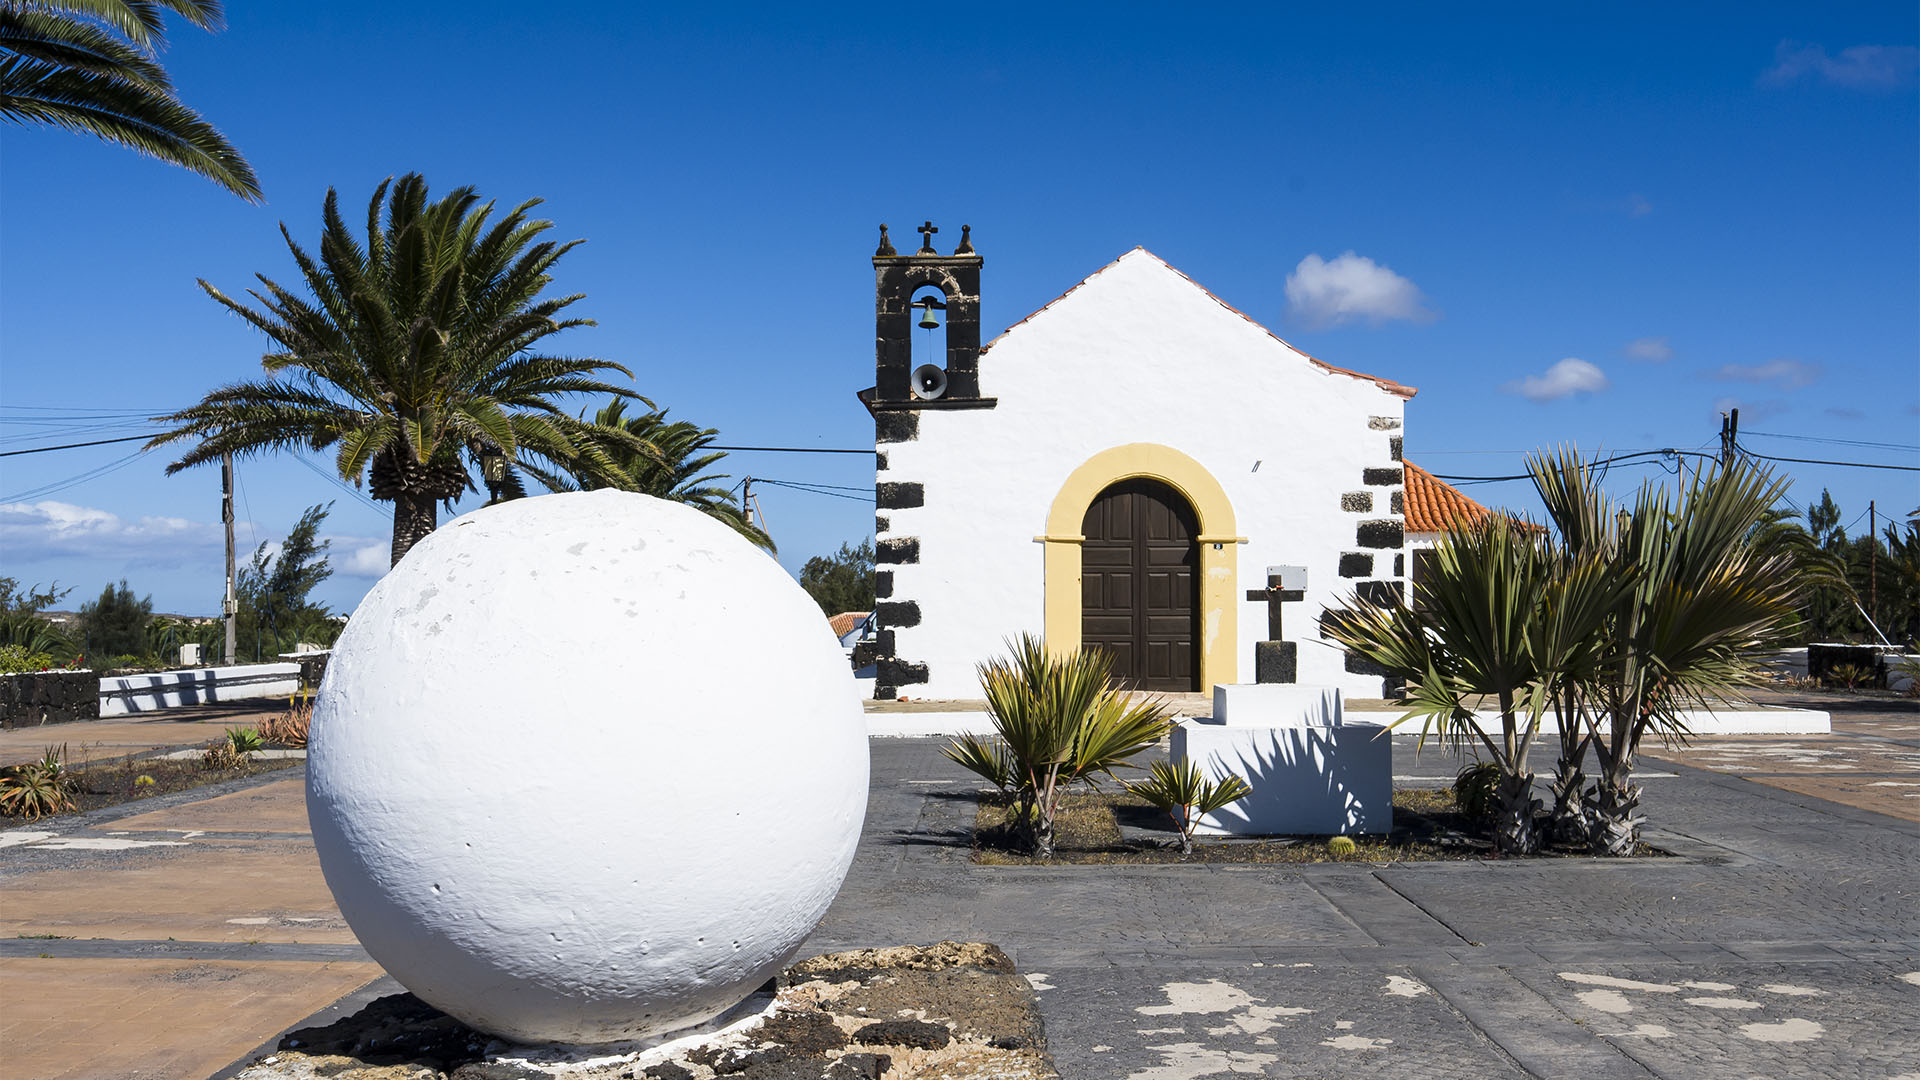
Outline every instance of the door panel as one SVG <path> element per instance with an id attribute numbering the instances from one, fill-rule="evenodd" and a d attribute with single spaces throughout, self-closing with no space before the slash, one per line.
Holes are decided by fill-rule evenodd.
<path id="1" fill-rule="evenodd" d="M 1133 479 L 1110 486 L 1090 506 L 1083 522 L 1083 646 L 1104 648 L 1114 655 L 1114 679 L 1142 689 L 1184 691 L 1197 689 L 1196 630 L 1199 616 L 1195 583 L 1197 525 L 1191 508 L 1180 494 L 1157 480 Z"/>

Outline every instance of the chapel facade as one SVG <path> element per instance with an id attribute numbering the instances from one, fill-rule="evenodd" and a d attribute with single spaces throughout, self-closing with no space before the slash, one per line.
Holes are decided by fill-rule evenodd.
<path id="1" fill-rule="evenodd" d="M 1382 674 L 1320 636 L 1319 614 L 1356 596 L 1378 602 L 1407 589 L 1402 438 L 1409 385 L 1328 365 L 1297 350 L 1143 248 L 1130 250 L 983 346 L 980 335 L 982 262 L 967 228 L 951 254 L 936 252 L 929 222 L 918 251 L 902 254 L 883 231 L 875 256 L 876 382 L 861 394 L 876 428 L 876 698 L 977 698 L 977 664 L 1006 652 L 1008 638 L 1040 633 L 1054 650 L 1099 645 L 1114 654 L 1116 675 L 1142 690 L 1203 692 L 1216 683 L 1251 682 L 1260 643 L 1274 639 L 1268 568 L 1305 567 L 1305 590 L 1281 593 L 1280 628 L 1301 683 L 1337 686 L 1352 696 L 1382 696 Z"/>

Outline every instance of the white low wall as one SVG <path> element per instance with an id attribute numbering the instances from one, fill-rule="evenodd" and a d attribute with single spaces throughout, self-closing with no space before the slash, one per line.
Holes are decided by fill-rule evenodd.
<path id="1" fill-rule="evenodd" d="M 140 714 L 189 705 L 253 699 L 285 698 L 299 691 L 301 666 L 296 663 L 272 663 L 108 677 L 100 680 L 100 717 Z"/>

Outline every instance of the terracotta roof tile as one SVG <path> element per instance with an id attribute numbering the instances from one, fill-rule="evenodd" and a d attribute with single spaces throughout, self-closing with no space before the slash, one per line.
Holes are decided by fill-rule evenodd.
<path id="1" fill-rule="evenodd" d="M 835 637 L 842 637 L 854 628 L 860 621 L 868 616 L 869 612 L 843 612 L 830 617 L 829 622 Z"/>
<path id="2" fill-rule="evenodd" d="M 1457 489 L 1409 461 L 1404 461 L 1404 488 L 1405 530 L 1410 533 L 1443 533 L 1453 521 L 1475 521 L 1492 512 Z M 1545 531 L 1541 526 L 1517 518 L 1527 531 Z"/>

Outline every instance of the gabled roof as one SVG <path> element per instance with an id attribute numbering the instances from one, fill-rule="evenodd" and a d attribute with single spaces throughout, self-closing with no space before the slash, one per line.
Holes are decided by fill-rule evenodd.
<path id="1" fill-rule="evenodd" d="M 868 616 L 871 612 L 842 612 L 829 617 L 829 623 L 833 633 L 837 637 L 843 637 Z"/>
<path id="2" fill-rule="evenodd" d="M 1229 304 L 1184 273 L 1141 246 L 1136 246 L 1008 328 L 982 347 L 983 354 L 1014 330 L 1047 310 L 1123 261 L 1136 256 L 1148 258 L 1191 284 L 1223 308 L 1253 325 L 1282 345 L 1304 357 L 1313 364 L 1331 373 L 1372 382 L 1381 388 L 1400 397 L 1411 399 L 1418 389 L 1392 380 L 1331 365 L 1308 354 L 1287 342 L 1269 329 Z"/>
<path id="3" fill-rule="evenodd" d="M 1474 521 L 1490 513 L 1488 509 L 1425 470 L 1408 461 L 1403 461 L 1405 528 L 1408 532 L 1443 532 L 1454 521 Z"/>
<path id="4" fill-rule="evenodd" d="M 1445 532 L 1453 522 L 1474 522 L 1493 512 L 1450 485 L 1409 461 L 1404 461 L 1404 528 L 1407 533 L 1432 533 Z M 1541 525 L 1515 518 L 1524 532 L 1545 532 Z"/>

